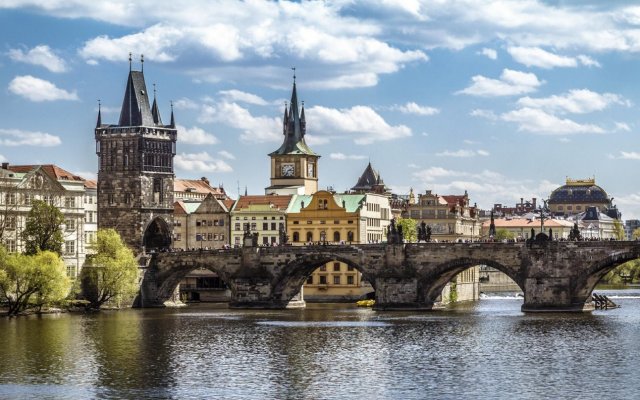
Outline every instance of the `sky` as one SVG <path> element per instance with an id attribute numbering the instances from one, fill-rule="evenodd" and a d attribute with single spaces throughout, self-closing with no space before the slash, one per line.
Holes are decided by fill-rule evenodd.
<path id="1" fill-rule="evenodd" d="M 79 0 L 1 0 L 0 15 L 0 160 L 14 164 L 54 164 L 87 178 L 95 178 L 97 170 L 94 135 L 99 99 L 104 123 L 117 124 L 129 68 L 128 53 L 133 53 L 132 69 L 139 70 L 142 53 L 148 93 L 155 87 L 163 121 L 168 125 L 172 101 L 179 135 L 174 168 L 177 178 L 207 178 L 235 199 L 239 193 L 262 194 L 269 183 L 269 154 L 281 145 L 284 103 L 290 99 L 294 66 L 299 98 L 304 104 L 307 121 L 307 144 L 321 156 L 318 167 L 319 187 L 343 191 L 353 187 L 369 161 L 395 194 L 430 191 L 440 194 L 469 194 L 471 202 L 487 210 L 495 203 L 512 206 L 522 198 L 544 199 L 567 179 L 593 179 L 611 195 L 625 219 L 640 219 L 640 143 L 639 139 L 640 73 L 640 5 L 633 1 L 449 0 L 353 0 L 287 2 L 194 0 L 187 2 L 156 0 L 83 1 Z"/>

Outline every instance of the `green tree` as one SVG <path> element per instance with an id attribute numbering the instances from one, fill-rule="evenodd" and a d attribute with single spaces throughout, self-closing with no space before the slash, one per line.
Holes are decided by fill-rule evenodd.
<path id="1" fill-rule="evenodd" d="M 138 291 L 138 266 L 132 251 L 126 246 L 117 232 L 112 229 L 102 229 L 97 232 L 97 237 L 94 248 L 97 252 L 89 257 L 88 264 L 82 271 L 83 291 L 92 308 L 98 309 L 105 303 L 111 300 L 120 300 L 131 297 Z"/>
<path id="2" fill-rule="evenodd" d="M 640 259 L 636 259 L 623 264 L 617 267 L 608 273 L 603 277 L 603 281 L 612 284 L 619 284 L 626 283 L 637 282 L 640 277 Z"/>
<path id="3" fill-rule="evenodd" d="M 512 232 L 506 229 L 502 228 L 496 230 L 496 235 L 494 236 L 494 240 L 497 241 L 508 240 L 515 239 L 515 234 Z"/>
<path id="4" fill-rule="evenodd" d="M 41 251 L 51 251 L 61 255 L 64 238 L 60 227 L 64 221 L 64 217 L 61 211 L 56 207 L 40 200 L 33 200 L 32 207 L 27 216 L 26 221 L 25 228 L 22 233 L 22 237 L 25 242 L 25 254 L 29 255 L 33 255 Z"/>
<path id="5" fill-rule="evenodd" d="M 634 239 L 635 240 L 640 238 L 640 228 L 636 228 L 632 233 L 632 239 Z"/>
<path id="6" fill-rule="evenodd" d="M 61 301 L 68 295 L 71 284 L 66 274 L 64 263 L 58 254 L 48 251 L 40 252 L 34 255 L 28 255 L 16 253 L 7 253 L 5 249 L 0 246 L 0 297 L 8 306 L 8 315 L 13 316 L 23 312 L 31 307 L 40 309 L 44 306 L 54 304 Z"/>
<path id="7" fill-rule="evenodd" d="M 396 226 L 402 226 L 403 237 L 405 242 L 415 242 L 417 239 L 417 227 L 418 225 L 416 220 L 409 218 L 400 218 L 396 220 Z"/>
<path id="8" fill-rule="evenodd" d="M 623 240 L 625 239 L 625 235 L 624 228 L 620 220 L 616 219 L 614 219 L 614 234 L 617 240 Z"/>

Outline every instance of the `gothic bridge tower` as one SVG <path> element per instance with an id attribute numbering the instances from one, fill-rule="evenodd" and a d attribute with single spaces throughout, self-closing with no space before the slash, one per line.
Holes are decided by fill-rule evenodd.
<path id="1" fill-rule="evenodd" d="M 96 150 L 99 159 L 98 176 L 98 228 L 113 228 L 120 233 L 126 243 L 138 254 L 145 251 L 167 247 L 171 245 L 174 170 L 173 161 L 176 151 L 177 132 L 172 108 L 170 125 L 163 125 L 156 99 L 155 86 L 153 104 L 150 108 L 148 94 L 143 72 L 143 58 L 141 71 L 132 71 L 130 58 L 130 68 L 118 124 L 102 124 L 100 109 L 95 130 Z"/>
<path id="2" fill-rule="evenodd" d="M 264 190 L 266 194 L 290 195 L 294 194 L 309 195 L 318 191 L 318 160 L 320 156 L 313 152 L 306 143 L 304 137 L 306 133 L 306 123 L 304 109 L 304 105 L 299 109 L 294 73 L 293 88 L 289 108 L 285 107 L 283 122 L 283 130 L 284 140 L 280 148 L 269 154 L 271 161 L 271 185 Z"/>

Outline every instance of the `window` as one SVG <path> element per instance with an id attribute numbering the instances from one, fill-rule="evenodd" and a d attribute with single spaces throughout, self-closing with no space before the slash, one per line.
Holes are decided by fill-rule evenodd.
<path id="1" fill-rule="evenodd" d="M 299 223 L 299 221 L 293 221 L 294 226 L 295 225 L 298 225 Z"/>
<path id="2" fill-rule="evenodd" d="M 294 232 L 293 235 L 293 242 L 299 242 L 299 232 Z"/>
<path id="3" fill-rule="evenodd" d="M 340 276 L 333 276 L 333 284 L 338 285 L 342 284 L 341 283 L 341 281 Z"/>
<path id="4" fill-rule="evenodd" d="M 108 204 L 112 205 L 115 204 L 115 198 L 114 194 L 110 193 L 107 196 L 107 198 Z"/>
<path id="5" fill-rule="evenodd" d="M 339 272 L 340 270 L 340 264 L 341 263 L 338 262 L 334 263 L 333 268 L 333 269 L 335 272 Z"/>
<path id="6" fill-rule="evenodd" d="M 65 199 L 64 204 L 65 208 L 75 208 L 75 197 L 66 196 Z"/>
<path id="7" fill-rule="evenodd" d="M 263 227 L 262 229 L 266 231 L 267 229 L 268 231 L 268 223 L 263 223 Z"/>
<path id="8" fill-rule="evenodd" d="M 321 265 L 323 266 L 320 266 L 319 270 L 322 271 L 326 271 L 326 265 Z"/>
<path id="9" fill-rule="evenodd" d="M 353 271 L 356 269 L 352 266 L 348 266 L 347 269 L 349 271 Z"/>
<path id="10" fill-rule="evenodd" d="M 353 224 L 353 220 L 348 220 L 347 224 L 348 223 L 349 224 Z"/>
<path id="11" fill-rule="evenodd" d="M 275 230 L 273 231 L 277 230 L 276 225 L 276 223 L 271 223 L 271 230 Z"/>
<path id="12" fill-rule="evenodd" d="M 71 265 L 67 265 L 69 266 L 66 266 L 66 272 L 68 277 L 75 278 L 76 276 L 76 271 L 75 266 Z"/>
<path id="13" fill-rule="evenodd" d="M 268 237 L 267 236 L 263 236 L 262 239 L 262 241 L 263 245 L 267 245 L 269 244 L 268 239 Z"/>
<path id="14" fill-rule="evenodd" d="M 354 283 L 354 276 L 350 275 L 348 276 L 347 277 L 347 284 L 349 285 L 353 285 Z"/>
<path id="15" fill-rule="evenodd" d="M 75 230 L 76 225 L 75 222 L 77 222 L 73 219 L 67 219 L 63 222 L 65 223 L 65 228 L 67 231 L 71 231 Z"/>
<path id="16" fill-rule="evenodd" d="M 64 254 L 68 255 L 72 255 L 75 254 L 75 241 L 65 241 L 65 247 Z"/>
<path id="17" fill-rule="evenodd" d="M 350 242 L 354 241 L 354 235 L 352 231 L 349 231 L 347 235 L 347 240 Z"/>
<path id="18" fill-rule="evenodd" d="M 306 241 L 309 242 L 313 241 L 313 233 L 309 231 L 308 233 L 307 231 L 306 237 Z"/>
<path id="19" fill-rule="evenodd" d="M 17 249 L 16 248 L 16 241 L 13 239 L 7 239 L 5 240 L 5 244 L 6 250 L 10 253 L 15 253 Z"/>
<path id="20" fill-rule="evenodd" d="M 13 230 L 16 229 L 16 216 L 12 215 L 11 215 L 4 217 L 6 218 L 5 229 L 9 230 Z"/>
<path id="21" fill-rule="evenodd" d="M 340 232 L 336 232 L 338 231 L 334 232 L 333 237 L 333 241 L 336 242 L 340 242 L 341 238 L 340 237 Z"/>
<path id="22" fill-rule="evenodd" d="M 251 230 L 255 230 L 257 229 L 256 224 L 257 223 L 251 223 Z"/>
<path id="23" fill-rule="evenodd" d="M 241 230 L 241 226 L 240 223 L 235 223 L 234 228 L 237 231 Z"/>
<path id="24" fill-rule="evenodd" d="M 181 241 L 181 233 L 177 233 L 175 236 L 175 240 L 177 241 Z"/>
<path id="25" fill-rule="evenodd" d="M 326 276 L 319 276 L 319 284 L 327 285 L 327 281 Z"/>
<path id="26" fill-rule="evenodd" d="M 32 194 L 24 194 L 24 204 L 26 205 L 30 205 L 32 204 L 33 196 Z"/>
<path id="27" fill-rule="evenodd" d="M 313 284 L 313 276 L 309 276 L 307 279 L 306 284 Z"/>
<path id="28" fill-rule="evenodd" d="M 207 235 L 208 239 L 208 241 L 212 241 L 213 239 L 213 235 L 212 233 L 208 233 Z"/>
<path id="29" fill-rule="evenodd" d="M 5 194 L 6 204 L 9 205 L 15 205 L 16 203 L 16 193 L 10 192 L 12 193 L 7 193 Z"/>

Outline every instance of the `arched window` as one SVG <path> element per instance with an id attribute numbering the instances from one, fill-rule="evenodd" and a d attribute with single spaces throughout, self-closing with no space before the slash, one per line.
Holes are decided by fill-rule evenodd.
<path id="1" fill-rule="evenodd" d="M 299 242 L 299 232 L 294 232 L 293 235 L 293 242 Z"/>
<path id="2" fill-rule="evenodd" d="M 313 240 L 313 233 L 310 231 L 309 230 L 306 234 L 306 241 L 308 242 L 312 242 Z"/>
<path id="3" fill-rule="evenodd" d="M 326 242 L 326 233 L 325 231 L 321 231 L 320 234 L 320 241 L 322 242 Z"/>
<path id="4" fill-rule="evenodd" d="M 347 235 L 347 239 L 349 242 L 353 242 L 354 240 L 354 236 L 353 231 L 349 231 Z"/>
<path id="5" fill-rule="evenodd" d="M 340 240 L 340 232 L 336 231 L 335 233 L 334 231 L 333 237 L 333 241 L 336 242 L 340 242 L 341 238 Z"/>

